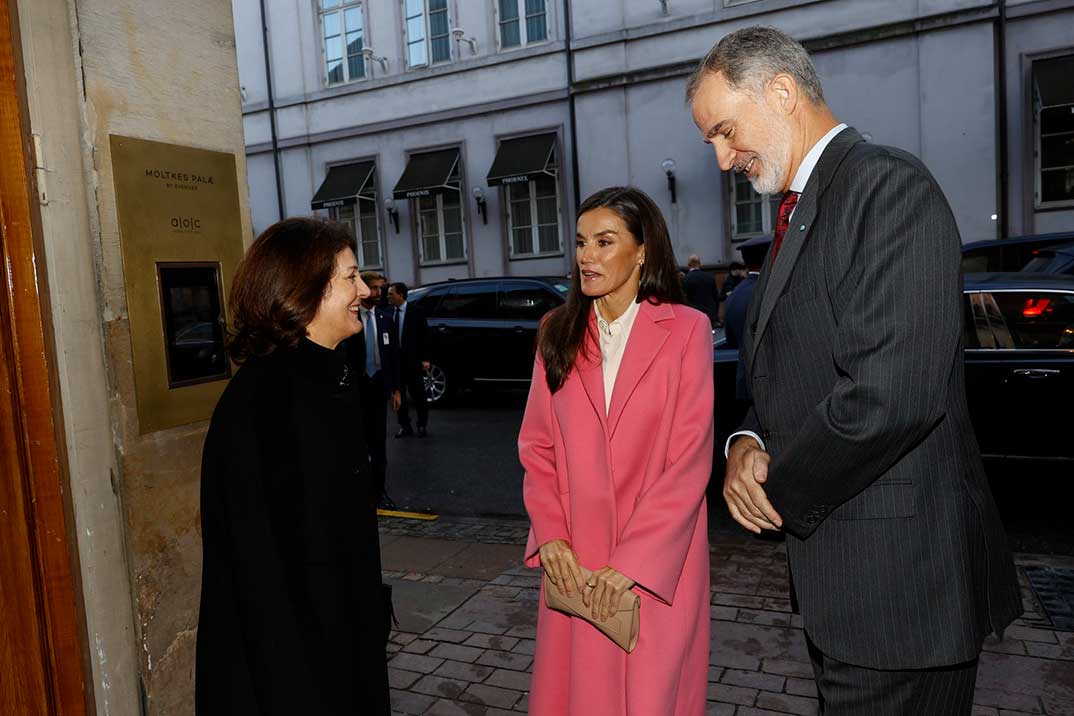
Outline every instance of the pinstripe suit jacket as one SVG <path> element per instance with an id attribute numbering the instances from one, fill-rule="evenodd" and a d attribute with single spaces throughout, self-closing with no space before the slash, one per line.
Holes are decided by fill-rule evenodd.
<path id="1" fill-rule="evenodd" d="M 760 433 L 772 458 L 766 492 L 784 520 L 793 587 L 808 635 L 827 656 L 852 664 L 881 669 L 930 668 L 974 659 L 986 634 L 1003 629 L 1022 611 L 1013 563 L 986 479 L 966 404 L 962 356 L 960 244 L 956 223 L 940 187 L 917 158 L 900 150 L 866 143 L 849 127 L 829 143 L 802 193 L 777 260 L 766 263 L 747 320 L 742 350 L 755 402 L 742 427 Z"/>

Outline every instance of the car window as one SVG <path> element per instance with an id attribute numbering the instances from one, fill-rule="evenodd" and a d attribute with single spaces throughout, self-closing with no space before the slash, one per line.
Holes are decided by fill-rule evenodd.
<path id="1" fill-rule="evenodd" d="M 445 318 L 490 319 L 496 318 L 496 300 L 497 282 L 481 282 L 452 286 L 450 292 L 442 300 L 436 313 L 436 317 Z"/>
<path id="2" fill-rule="evenodd" d="M 1011 292 L 996 292 L 984 296 L 997 348 L 1016 349 L 1074 349 L 1074 294 L 1033 291 L 1015 291 Z"/>
<path id="3" fill-rule="evenodd" d="M 408 294 L 408 304 L 417 307 L 427 316 L 436 316 L 438 305 L 443 297 L 450 291 L 451 286 L 441 286 L 443 287 L 423 288 L 415 289 Z"/>
<path id="4" fill-rule="evenodd" d="M 964 343 L 964 349 L 979 349 L 996 348 L 995 343 L 983 303 L 982 294 L 976 292 L 964 293 L 963 311 Z"/>
<path id="5" fill-rule="evenodd" d="M 535 282 L 515 281 L 504 281 L 502 285 L 500 296 L 500 312 L 502 317 L 506 319 L 529 320 L 538 320 L 548 311 L 560 305 L 562 301 L 545 288 Z"/>

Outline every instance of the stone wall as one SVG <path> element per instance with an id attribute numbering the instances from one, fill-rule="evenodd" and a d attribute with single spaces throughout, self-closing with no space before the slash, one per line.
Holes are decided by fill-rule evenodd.
<path id="1" fill-rule="evenodd" d="M 251 239 L 242 122 L 230 0 L 25 0 L 19 3 L 33 132 L 41 135 L 49 203 L 42 210 L 76 526 L 78 535 L 94 694 L 98 715 L 137 716 L 167 716 L 192 714 L 194 651 L 200 581 L 200 548 L 198 494 L 200 457 L 206 422 L 143 435 L 138 424 L 124 278 L 108 135 L 115 134 L 227 152 L 236 156 L 242 223 L 242 242 Z"/>

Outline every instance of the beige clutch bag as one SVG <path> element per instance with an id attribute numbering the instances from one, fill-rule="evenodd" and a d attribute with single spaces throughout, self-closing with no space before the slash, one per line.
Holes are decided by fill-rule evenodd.
<path id="1" fill-rule="evenodd" d="M 594 621 L 591 615 L 591 609 L 585 606 L 581 594 L 577 591 L 570 597 L 564 596 L 545 573 L 543 578 L 546 603 L 549 608 L 587 621 L 607 636 L 627 653 L 631 653 L 637 645 L 640 628 L 640 597 L 631 590 L 626 591 L 621 598 L 617 611 L 606 622 Z M 591 577 L 593 572 L 583 567 L 582 571 L 587 582 Z"/>

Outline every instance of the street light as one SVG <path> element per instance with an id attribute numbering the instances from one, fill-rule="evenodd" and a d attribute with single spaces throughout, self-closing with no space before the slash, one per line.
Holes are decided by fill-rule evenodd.
<path id="1" fill-rule="evenodd" d="M 399 234 L 399 218 L 398 211 L 395 207 L 393 198 L 390 197 L 385 199 L 384 203 L 386 211 L 394 226 L 396 233 Z"/>
<path id="2" fill-rule="evenodd" d="M 479 211 L 482 217 L 484 224 L 487 224 L 487 205 L 483 190 L 480 186 L 473 186 L 473 194 Z"/>
<path id="3" fill-rule="evenodd" d="M 670 158 L 666 158 L 660 165 L 667 178 L 668 187 L 671 197 L 671 204 L 677 204 L 676 189 L 676 179 L 675 174 L 676 164 L 674 160 Z"/>

